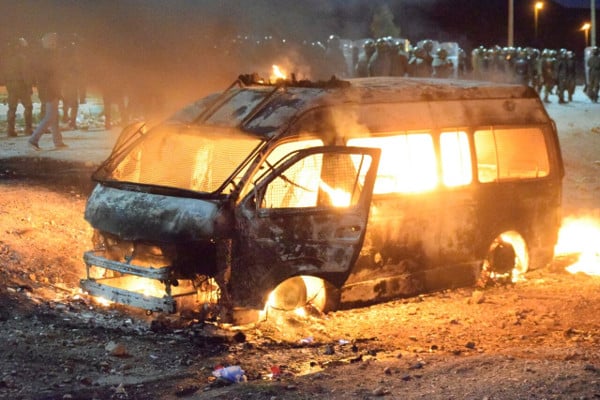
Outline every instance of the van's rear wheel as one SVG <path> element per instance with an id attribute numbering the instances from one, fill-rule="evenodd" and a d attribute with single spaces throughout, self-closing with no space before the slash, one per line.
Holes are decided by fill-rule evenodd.
<path id="1" fill-rule="evenodd" d="M 521 276 L 528 270 L 529 262 L 529 256 L 526 244 L 523 238 L 517 233 L 513 231 L 509 231 L 500 235 L 491 243 L 486 257 L 481 267 L 477 281 L 477 286 L 481 287 L 485 287 L 497 284 L 505 284 L 518 281 Z"/>

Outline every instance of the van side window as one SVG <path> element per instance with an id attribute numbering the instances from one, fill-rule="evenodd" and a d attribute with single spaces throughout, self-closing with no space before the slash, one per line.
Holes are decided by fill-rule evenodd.
<path id="1" fill-rule="evenodd" d="M 360 198 L 361 188 L 359 176 L 365 176 L 371 164 L 371 157 L 362 155 L 351 156 L 347 154 L 328 153 L 324 154 L 319 153 L 310 155 L 298 161 L 269 183 L 262 201 L 261 208 L 292 208 L 315 207 L 348 207 L 357 205 Z M 359 160 L 358 165 L 352 164 L 355 156 Z"/>
<path id="2" fill-rule="evenodd" d="M 315 154 L 296 163 L 289 168 L 280 176 L 275 179 L 268 185 L 261 208 L 314 207 L 317 205 L 318 189 L 322 164 L 322 154 Z"/>
<path id="3" fill-rule="evenodd" d="M 438 185 L 437 164 L 434 144 L 431 134 L 422 132 L 404 133 L 389 136 L 384 136 L 357 138 L 349 139 L 347 144 L 350 146 L 367 147 L 381 148 L 381 156 L 373 193 L 378 194 L 401 193 L 414 193 L 432 190 Z"/>
<path id="4" fill-rule="evenodd" d="M 291 153 L 298 150 L 314 147 L 322 146 L 324 142 L 320 139 L 303 139 L 299 140 L 295 140 L 282 143 L 273 148 L 267 156 L 266 161 L 264 161 L 260 167 L 259 172 L 260 176 L 258 180 L 262 179 L 268 172 L 275 165 Z M 248 193 L 252 191 L 256 182 L 252 182 L 244 187 L 242 191 L 241 198 L 245 197 Z"/>
<path id="5" fill-rule="evenodd" d="M 459 131 L 453 132 L 442 132 L 440 136 L 441 165 L 442 167 L 442 182 L 448 187 L 452 187 L 466 185 L 472 182 L 472 172 L 471 157 L 469 145 L 469 140 L 466 132 Z"/>
<path id="6" fill-rule="evenodd" d="M 538 128 L 516 128 L 514 129 L 501 129 L 479 130 L 474 133 L 474 142 L 477 156 L 478 178 L 481 183 L 497 181 L 545 177 L 549 174 L 549 163 L 547 150 L 542 130 Z"/>

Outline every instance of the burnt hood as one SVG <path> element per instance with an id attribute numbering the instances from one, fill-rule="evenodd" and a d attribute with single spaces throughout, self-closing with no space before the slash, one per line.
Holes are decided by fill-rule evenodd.
<path id="1" fill-rule="evenodd" d="M 139 192 L 119 189 L 98 184 L 88 199 L 85 212 L 85 219 L 96 229 L 113 234 L 125 240 L 137 240 L 167 242 L 172 241 L 193 241 L 210 239 L 215 233 L 215 222 L 219 208 L 217 202 L 199 199 L 184 198 Z"/>

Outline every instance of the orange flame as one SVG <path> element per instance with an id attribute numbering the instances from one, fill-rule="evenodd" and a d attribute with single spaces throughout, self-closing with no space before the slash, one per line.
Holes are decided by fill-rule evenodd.
<path id="1" fill-rule="evenodd" d="M 557 244 L 555 248 L 555 253 L 557 256 L 578 254 L 579 256 L 577 261 L 566 268 L 567 271 L 573 274 L 580 272 L 590 275 L 600 275 L 600 219 L 592 217 L 583 217 L 579 218 L 571 217 L 565 219 L 560 230 Z"/>
<path id="2" fill-rule="evenodd" d="M 282 70 L 279 66 L 275 65 L 272 65 L 272 73 L 270 79 L 272 81 L 276 81 L 280 79 L 286 79 L 286 72 Z"/>
<path id="3" fill-rule="evenodd" d="M 334 207 L 347 207 L 351 205 L 351 194 L 346 191 L 342 189 L 337 188 L 333 188 L 321 180 L 319 185 L 322 190 L 325 191 L 330 198 L 332 203 Z"/>

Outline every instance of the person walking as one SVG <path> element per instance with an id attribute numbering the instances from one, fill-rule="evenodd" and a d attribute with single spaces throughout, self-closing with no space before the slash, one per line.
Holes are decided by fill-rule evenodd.
<path id="1" fill-rule="evenodd" d="M 62 91 L 63 109 L 62 122 L 67 124 L 68 129 L 78 129 L 77 122 L 77 117 L 80 103 L 84 104 L 86 95 L 83 80 L 83 69 L 80 51 L 80 44 L 79 37 L 74 33 L 70 39 L 65 42 L 62 51 L 62 58 L 63 68 Z"/>
<path id="2" fill-rule="evenodd" d="M 59 125 L 58 107 L 61 94 L 61 84 L 59 74 L 57 49 L 58 47 L 58 35 L 53 32 L 44 35 L 41 40 L 42 44 L 42 49 L 38 63 L 37 84 L 38 94 L 45 107 L 44 115 L 39 125 L 38 125 L 28 141 L 29 146 L 37 151 L 41 150 L 38 143 L 41 136 L 48 127 L 50 128 L 55 148 L 63 148 L 68 147 L 63 141 Z"/>
<path id="3" fill-rule="evenodd" d="M 33 86 L 30 62 L 28 48 L 28 44 L 25 38 L 19 38 L 16 42 L 11 42 L 4 69 L 8 99 L 7 126 L 7 136 L 12 137 L 17 137 L 16 126 L 16 115 L 19 102 L 23 105 L 24 109 L 25 131 L 26 135 L 32 135 L 32 115 L 33 107 L 32 102 Z"/>

